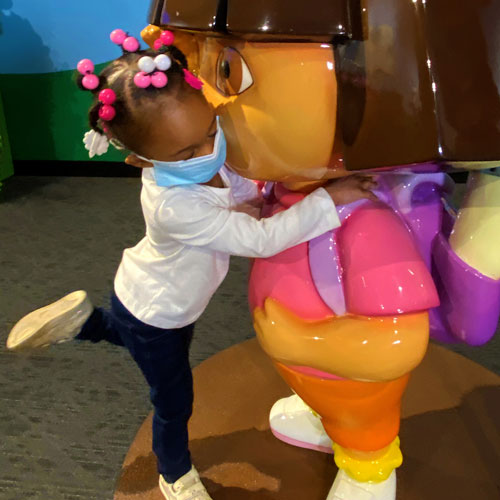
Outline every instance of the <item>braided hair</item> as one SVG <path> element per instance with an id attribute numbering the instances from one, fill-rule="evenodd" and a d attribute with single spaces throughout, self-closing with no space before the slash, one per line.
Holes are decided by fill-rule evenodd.
<path id="1" fill-rule="evenodd" d="M 184 70 L 188 69 L 187 60 L 183 52 L 173 45 L 164 46 L 159 50 L 146 49 L 133 52 L 124 51 L 123 55 L 112 62 L 99 74 L 99 86 L 91 91 L 94 97 L 93 103 L 88 112 L 89 125 L 92 129 L 117 141 L 125 148 L 140 153 L 141 145 L 149 129 L 148 123 L 141 119 L 141 108 L 149 104 L 157 105 L 158 98 L 165 96 L 177 96 L 181 92 L 188 92 L 192 90 L 190 86 L 185 83 Z M 168 78 L 168 85 L 162 88 L 157 88 L 152 85 L 146 88 L 139 88 L 134 84 L 134 75 L 139 72 L 138 62 L 141 57 L 148 56 L 154 58 L 160 54 L 165 54 L 169 56 L 172 63 L 170 68 L 164 72 Z M 99 116 L 99 111 L 101 104 L 98 98 L 100 91 L 106 88 L 112 89 L 116 95 L 116 100 L 113 104 L 116 114 L 112 121 L 106 122 L 105 128 Z M 78 75 L 77 84 L 82 90 L 89 91 L 82 85 L 83 75 Z"/>

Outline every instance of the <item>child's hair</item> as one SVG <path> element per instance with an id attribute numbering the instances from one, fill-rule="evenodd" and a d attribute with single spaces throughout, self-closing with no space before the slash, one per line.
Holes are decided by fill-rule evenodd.
<path id="1" fill-rule="evenodd" d="M 156 110 L 159 104 L 158 97 L 167 95 L 176 96 L 181 92 L 192 90 L 185 82 L 184 70 L 188 70 L 187 60 L 183 52 L 173 45 L 164 46 L 158 51 L 149 49 L 132 52 L 126 52 L 120 57 L 109 64 L 99 75 L 99 86 L 91 91 L 94 96 L 94 101 L 89 111 L 89 122 L 92 129 L 102 134 L 104 133 L 110 138 L 126 149 L 140 153 L 142 143 L 149 129 L 147 120 L 141 120 L 141 113 L 148 104 L 154 104 Z M 138 62 L 141 57 L 148 56 L 154 58 L 160 54 L 165 54 L 169 56 L 172 64 L 168 70 L 164 71 L 168 78 L 168 84 L 162 88 L 157 88 L 152 85 L 146 88 L 140 88 L 134 82 L 134 77 L 139 71 Z M 112 120 L 104 122 L 99 118 L 99 111 L 101 104 L 98 98 L 99 92 L 104 89 L 112 89 L 117 97 L 113 104 L 116 114 Z M 89 91 L 82 85 L 83 75 L 79 75 L 77 82 L 82 90 Z M 150 121 L 151 127 L 155 124 Z"/>

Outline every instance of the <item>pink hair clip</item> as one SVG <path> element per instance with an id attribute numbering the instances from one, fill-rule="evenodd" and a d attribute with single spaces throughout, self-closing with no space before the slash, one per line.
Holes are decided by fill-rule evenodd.
<path id="1" fill-rule="evenodd" d="M 197 90 L 201 90 L 203 86 L 203 82 L 187 69 L 183 69 L 185 80 L 191 87 Z"/>
<path id="2" fill-rule="evenodd" d="M 140 44 L 138 40 L 134 37 L 130 36 L 123 30 L 119 29 L 116 29 L 111 32 L 110 37 L 111 41 L 116 44 L 122 47 L 124 51 L 131 52 L 135 52 L 139 50 Z"/>
<path id="3" fill-rule="evenodd" d="M 111 121 L 116 115 L 116 110 L 112 105 L 116 100 L 116 93 L 112 89 L 108 88 L 100 91 L 98 99 L 102 104 L 99 110 L 99 116 L 102 120 L 107 121 Z"/>
<path id="4" fill-rule="evenodd" d="M 160 50 L 162 46 L 169 46 L 173 44 L 175 39 L 175 38 L 174 34 L 170 31 L 166 30 L 161 33 L 159 38 L 154 42 L 153 47 L 156 51 Z"/>
<path id="5" fill-rule="evenodd" d="M 147 56 L 141 57 L 138 62 L 138 66 L 140 70 L 134 77 L 134 82 L 137 87 L 142 88 L 146 88 L 152 85 L 157 88 L 162 88 L 166 86 L 168 82 L 168 78 L 164 71 L 166 71 L 171 67 L 172 63 L 170 57 L 164 54 L 161 54 L 154 58 Z"/>
<path id="6" fill-rule="evenodd" d="M 99 77 L 93 73 L 95 68 L 93 62 L 89 59 L 82 59 L 77 65 L 77 71 L 84 76 L 81 83 L 84 88 L 88 90 L 92 90 L 96 89 L 99 85 Z"/>

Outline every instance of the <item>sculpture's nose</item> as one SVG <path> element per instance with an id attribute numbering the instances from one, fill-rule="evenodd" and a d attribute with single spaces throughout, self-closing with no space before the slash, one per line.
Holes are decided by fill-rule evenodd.
<path id="1" fill-rule="evenodd" d="M 221 115 L 223 112 L 224 106 L 236 100 L 238 96 L 224 96 L 213 87 L 207 82 L 203 82 L 206 84 L 203 87 L 203 93 L 208 102 L 215 108 L 217 114 Z"/>

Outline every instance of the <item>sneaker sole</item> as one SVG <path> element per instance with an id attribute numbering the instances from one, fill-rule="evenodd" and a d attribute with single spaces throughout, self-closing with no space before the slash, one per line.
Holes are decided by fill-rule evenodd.
<path id="1" fill-rule="evenodd" d="M 270 427 L 272 434 L 279 440 L 283 442 L 292 446 L 311 450 L 327 454 L 334 454 L 333 448 L 298 440 L 292 438 L 281 433 Z"/>
<path id="2" fill-rule="evenodd" d="M 160 475 L 159 482 L 159 487 L 161 492 L 165 499 L 168 499 L 168 493 L 169 492 L 165 491 L 165 488 L 163 484 L 163 480 L 161 476 Z"/>
<path id="3" fill-rule="evenodd" d="M 7 340 L 7 349 L 12 350 L 19 350 L 47 346 L 51 344 L 65 342 L 75 337 L 79 329 L 91 313 L 93 308 L 88 299 L 86 291 L 77 291 L 67 295 L 59 300 L 44 307 L 36 310 L 23 317 L 12 329 Z"/>

